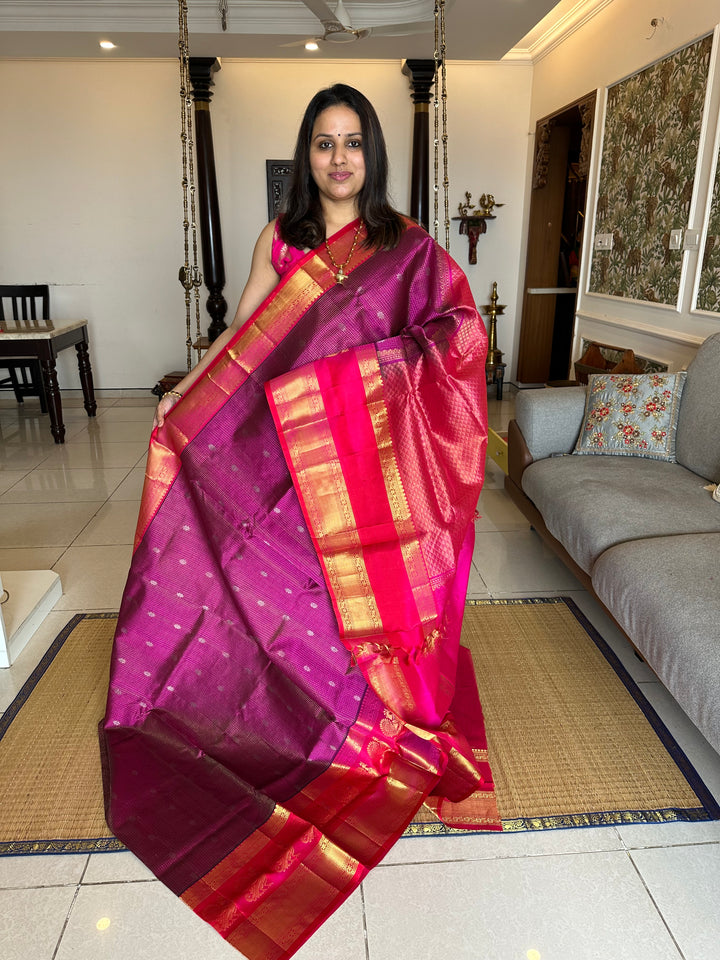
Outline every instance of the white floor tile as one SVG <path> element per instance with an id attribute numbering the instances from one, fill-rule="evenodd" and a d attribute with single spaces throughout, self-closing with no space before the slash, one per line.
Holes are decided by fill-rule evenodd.
<path id="1" fill-rule="evenodd" d="M 490 595 L 486 585 L 474 564 L 472 564 L 470 571 L 466 596 L 469 599 L 478 599 L 489 598 Z"/>
<path id="2" fill-rule="evenodd" d="M 102 421 L 103 425 L 113 422 L 140 422 L 146 425 L 148 439 L 151 430 L 154 412 L 157 402 L 157 397 L 150 404 L 120 400 L 112 407 L 106 409 L 98 419 Z"/>
<path id="3" fill-rule="evenodd" d="M 12 489 L 0 496 L 0 503 L 63 503 L 81 501 L 104 501 L 114 492 L 127 475 L 128 470 L 124 468 L 108 469 L 69 469 L 64 466 L 49 469 L 37 468 L 15 484 Z"/>
<path id="4" fill-rule="evenodd" d="M 8 891 L 0 891 L 0 948 L 3 960 L 53 960 L 55 948 L 61 935 L 67 914 L 75 895 L 75 886 L 40 889 L 23 889 Z"/>
<path id="5" fill-rule="evenodd" d="M 151 393 L 150 389 L 131 389 L 120 391 L 120 395 L 115 401 L 113 407 L 136 406 L 141 406 L 155 408 L 158 402 L 158 397 Z"/>
<path id="6" fill-rule="evenodd" d="M 131 561 L 132 549 L 129 544 L 109 546 L 72 546 L 63 555 L 53 569 L 61 576 L 63 595 L 56 605 L 55 610 L 92 611 L 98 610 L 111 612 L 118 610 Z"/>
<path id="7" fill-rule="evenodd" d="M 111 496 L 110 500 L 114 501 L 119 500 L 139 500 L 142 495 L 145 477 L 145 469 L 144 464 L 140 467 L 136 467 L 129 471 L 126 477 Z"/>
<path id="8" fill-rule="evenodd" d="M 134 854 L 128 851 L 111 853 L 95 854 L 90 856 L 88 866 L 83 878 L 83 884 L 118 883 L 152 880 L 154 875 Z"/>
<path id="9" fill-rule="evenodd" d="M 66 408 L 80 408 L 84 410 L 84 397 L 81 389 L 75 390 L 62 390 L 62 400 L 63 410 Z M 105 391 L 95 389 L 95 399 L 98 410 L 104 407 L 113 405 L 115 400 L 109 397 L 105 396 Z"/>
<path id="10" fill-rule="evenodd" d="M 509 385 L 504 389 L 502 401 L 498 402 L 494 397 L 489 395 L 488 410 L 488 423 L 491 428 L 497 432 L 501 432 L 506 430 L 510 419 L 514 417 L 516 389 Z"/>
<path id="11" fill-rule="evenodd" d="M 91 468 L 108 469 L 125 467 L 134 468 L 140 457 L 147 452 L 147 443 L 142 441 L 108 442 L 94 439 L 90 442 L 57 445 L 42 463 L 46 467 L 65 466 L 71 468 Z"/>
<path id="12" fill-rule="evenodd" d="M 633 851 L 631 856 L 649 891 L 682 952 L 684 960 L 715 960 L 720 949 L 720 911 L 718 907 L 720 895 L 720 844 Z"/>
<path id="13" fill-rule="evenodd" d="M 28 472 L 27 470 L 4 470 L 0 472 L 0 495 L 3 494 L 10 489 L 17 483 L 22 480 L 27 476 Z"/>
<path id="14" fill-rule="evenodd" d="M 62 415 L 65 425 L 76 422 L 86 424 L 95 420 L 97 416 L 97 412 L 102 412 L 103 406 L 99 404 L 95 417 L 89 417 L 82 402 L 78 403 L 70 402 L 63 400 L 62 405 Z M 49 431 L 49 419 L 48 415 L 41 415 L 40 419 L 45 425 Z"/>
<path id="15" fill-rule="evenodd" d="M 373 872 L 364 883 L 370 960 L 414 960 L 418 958 L 451 958 L 455 960 L 523 960 L 530 957 L 557 960 L 682 960 L 627 854 L 619 852 L 406 866 L 384 867 Z"/>
<path id="16" fill-rule="evenodd" d="M 77 885 L 80 881 L 88 860 L 88 854 L 49 855 L 7 856 L 0 857 L 0 889 Z"/>
<path id="17" fill-rule="evenodd" d="M 622 826 L 617 828 L 620 838 L 627 849 L 639 849 L 644 848 L 713 843 L 720 845 L 720 821 L 705 821 L 693 823 L 646 824 L 629 826 Z"/>
<path id="18" fill-rule="evenodd" d="M 148 416 L 147 408 L 130 407 L 130 408 L 111 408 L 103 417 L 90 420 L 83 430 L 74 436 L 74 443 L 93 442 L 113 443 L 120 442 L 141 441 L 148 445 L 152 427 L 152 416 Z M 117 409 L 135 412 L 144 412 L 144 417 L 140 419 L 119 420 L 115 419 L 107 420 L 107 414 L 111 413 L 111 409 Z"/>
<path id="19" fill-rule="evenodd" d="M 38 547 L 34 548 L 10 547 L 0 548 L 0 571 L 29 570 L 40 570 L 51 569 L 65 550 L 64 546 Z"/>
<path id="20" fill-rule="evenodd" d="M 483 487 L 483 491 L 490 489 L 504 489 L 505 472 L 488 456 L 485 463 L 485 470 Z"/>
<path id="21" fill-rule="evenodd" d="M 478 531 L 473 559 L 492 596 L 501 595 L 503 591 L 557 591 L 577 589 L 581 586 L 577 580 L 535 533 L 528 529 L 514 531 L 492 532 Z"/>
<path id="22" fill-rule="evenodd" d="M 50 417 L 46 415 L 34 416 L 26 416 L 20 415 L 13 418 L 4 416 L 0 422 L 0 437 L 4 443 L 13 444 L 24 443 L 38 443 L 51 449 L 56 444 L 51 431 Z M 65 430 L 64 439 L 66 443 L 86 427 L 88 418 L 84 411 L 63 409 L 62 413 Z"/>
<path id="23" fill-rule="evenodd" d="M 139 500 L 116 500 L 105 503 L 95 516 L 74 541 L 73 547 L 93 545 L 104 545 L 133 544 L 140 506 Z"/>
<path id="24" fill-rule="evenodd" d="M 485 488 L 481 494 L 478 506 L 480 517 L 476 522 L 476 531 L 490 532 L 514 530 L 529 530 L 529 522 L 509 498 L 503 489 L 491 488 Z"/>
<path id="25" fill-rule="evenodd" d="M 83 501 L 59 505 L 55 503 L 21 504 L 0 503 L 0 547 L 48 547 L 69 545 L 76 537 L 102 505 L 103 501 Z"/>
<path id="26" fill-rule="evenodd" d="M 45 461 L 52 451 L 49 445 L 39 441 L 23 443 L 0 443 L 0 471 L 26 472 L 35 468 Z"/>

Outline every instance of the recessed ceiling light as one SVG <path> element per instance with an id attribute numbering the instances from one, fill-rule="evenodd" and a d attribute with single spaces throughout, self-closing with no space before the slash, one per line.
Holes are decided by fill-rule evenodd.
<path id="1" fill-rule="evenodd" d="M 314 41 L 308 41 L 305 45 L 305 49 L 309 51 L 318 51 L 319 47 L 318 43 Z"/>
<path id="2" fill-rule="evenodd" d="M 104 49 L 115 49 L 116 45 L 112 42 L 108 40 L 101 40 L 99 45 Z"/>

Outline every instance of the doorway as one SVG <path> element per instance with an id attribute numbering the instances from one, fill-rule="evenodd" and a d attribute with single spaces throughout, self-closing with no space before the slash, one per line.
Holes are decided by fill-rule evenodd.
<path id="1" fill-rule="evenodd" d="M 579 269 L 584 233 L 587 186 L 596 96 L 594 92 L 538 122 L 536 127 L 533 177 L 528 234 L 528 248 L 518 358 L 517 379 L 520 384 L 537 384 L 565 380 L 569 377 Z"/>

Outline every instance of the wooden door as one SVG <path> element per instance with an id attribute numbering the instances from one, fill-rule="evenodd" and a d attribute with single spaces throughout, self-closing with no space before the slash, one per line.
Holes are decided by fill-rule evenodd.
<path id="1" fill-rule="evenodd" d="M 570 347 L 577 289 L 563 278 L 561 251 L 564 259 L 570 247 L 579 258 L 582 226 L 567 230 L 568 220 L 581 222 L 584 217 L 584 182 L 582 191 L 573 191 L 573 203 L 582 196 L 582 208 L 566 209 L 571 192 L 568 189 L 569 178 L 586 180 L 592 139 L 595 93 L 537 123 L 535 166 L 531 195 L 527 257 L 518 354 L 517 381 L 524 384 L 545 384 L 549 379 L 565 379 L 570 358 Z M 570 238 L 563 233 L 563 223 L 567 231 L 576 235 Z"/>
<path id="2" fill-rule="evenodd" d="M 544 185 L 533 189 L 531 199 L 525 284 L 519 351 L 517 377 L 521 383 L 545 383 L 549 376 L 552 352 L 554 322 L 557 293 L 551 292 L 558 288 L 558 268 L 561 240 L 563 207 L 570 135 L 569 128 L 555 126 L 551 134 L 547 180 Z"/>

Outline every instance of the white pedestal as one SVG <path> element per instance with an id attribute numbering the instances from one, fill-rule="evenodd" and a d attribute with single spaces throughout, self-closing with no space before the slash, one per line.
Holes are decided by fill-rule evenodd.
<path id="1" fill-rule="evenodd" d="M 62 595 L 62 588 L 59 575 L 51 571 L 10 571 L 0 574 L 0 594 L 4 589 L 8 595 L 7 601 L 0 606 L 0 668 L 9 668 Z"/>

